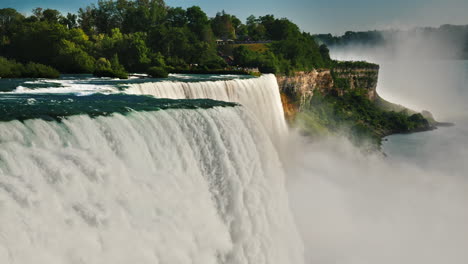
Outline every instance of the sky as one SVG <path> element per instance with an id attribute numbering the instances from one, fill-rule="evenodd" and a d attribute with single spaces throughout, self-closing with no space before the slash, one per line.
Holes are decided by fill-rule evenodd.
<path id="1" fill-rule="evenodd" d="M 257 16 L 272 14 L 278 17 L 286 17 L 299 25 L 302 30 L 315 34 L 324 33 L 341 34 L 348 30 L 359 31 L 377 29 L 409 28 L 419 26 L 438 26 L 444 24 L 468 24 L 468 0 L 462 0 L 239 0 L 235 1 L 213 0 L 166 0 L 167 5 L 174 6 L 189 7 L 198 4 L 210 17 L 215 16 L 216 12 L 224 10 L 228 13 L 235 15 L 244 21 L 251 14 Z M 22 13 L 29 14 L 32 9 L 36 7 L 51 8 L 66 12 L 76 13 L 79 8 L 98 1 L 95 0 L 0 0 L 0 8 L 13 7 Z"/>

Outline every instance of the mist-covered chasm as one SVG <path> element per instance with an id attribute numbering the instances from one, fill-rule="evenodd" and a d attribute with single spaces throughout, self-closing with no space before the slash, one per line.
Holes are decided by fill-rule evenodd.
<path id="1" fill-rule="evenodd" d="M 296 152 L 290 153 L 287 165 L 288 187 L 292 209 L 306 248 L 306 263 L 341 263 L 345 264 L 364 263 L 402 263 L 406 264 L 465 263 L 468 258 L 468 211 L 466 207 L 468 196 L 468 183 L 464 172 L 459 171 L 459 160 L 450 161 L 434 160 L 432 166 L 420 166 L 411 160 L 362 154 L 359 150 L 344 139 L 334 139 L 308 144 L 297 138 Z M 452 163 L 452 170 L 444 170 L 445 162 Z M 466 150 L 463 155 L 467 157 Z"/>
<path id="2" fill-rule="evenodd" d="M 410 31 L 383 31 L 384 42 L 380 45 L 371 46 L 365 45 L 351 45 L 331 49 L 331 56 L 338 60 L 364 60 L 376 63 L 380 65 L 379 81 L 377 91 L 383 98 L 408 107 L 418 110 L 428 109 L 435 114 L 437 119 L 466 117 L 465 113 L 468 109 L 465 103 L 468 93 L 467 85 L 468 77 L 468 61 L 460 59 L 463 52 L 465 43 L 459 40 L 429 33 L 423 30 L 412 30 Z"/>
<path id="3" fill-rule="evenodd" d="M 437 52 L 447 49 L 456 49 L 456 45 L 443 40 L 428 39 L 424 34 L 409 35 L 403 34 L 389 39 L 384 45 L 376 47 L 349 47 L 339 50 L 330 50 L 333 58 L 343 60 L 365 60 L 380 64 L 378 94 L 387 100 L 418 110 L 430 110 L 439 121 L 454 121 L 456 126 L 423 133 L 390 136 L 383 146 L 386 155 L 364 153 L 344 138 L 330 138 L 318 141 L 312 141 L 293 135 L 282 154 L 288 177 L 288 188 L 291 206 L 304 242 L 306 254 L 306 263 L 373 264 L 437 264 L 441 263 L 460 264 L 468 262 L 468 164 L 468 129 L 466 101 L 468 97 L 467 77 L 468 65 L 467 61 L 440 59 Z"/>

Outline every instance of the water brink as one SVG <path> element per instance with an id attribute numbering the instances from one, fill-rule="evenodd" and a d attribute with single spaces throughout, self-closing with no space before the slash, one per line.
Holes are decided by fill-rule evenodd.
<path id="1" fill-rule="evenodd" d="M 288 128 L 286 124 L 277 81 L 275 75 L 269 74 L 258 78 L 229 80 L 225 81 L 186 82 L 160 82 L 133 84 L 124 92 L 132 94 L 141 94 L 152 95 L 159 98 L 184 99 L 206 98 L 210 99 L 240 103 L 256 115 L 258 119 L 267 130 L 272 140 L 276 141 L 282 139 L 287 133 Z"/>

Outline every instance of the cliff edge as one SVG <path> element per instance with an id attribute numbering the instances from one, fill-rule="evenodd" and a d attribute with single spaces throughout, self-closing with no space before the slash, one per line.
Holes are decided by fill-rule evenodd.
<path id="1" fill-rule="evenodd" d="M 293 126 L 299 128 L 301 132 L 314 136 L 324 134 L 343 134 L 357 143 L 370 142 L 374 145 L 380 146 L 382 138 L 390 134 L 423 131 L 436 128 L 433 121 L 425 114 L 417 113 L 403 107 L 395 108 L 384 107 L 391 104 L 378 96 L 377 88 L 379 69 L 378 65 L 365 62 L 335 62 L 331 69 L 319 69 L 306 72 L 297 72 L 290 76 L 281 75 L 277 77 L 286 119 Z"/>

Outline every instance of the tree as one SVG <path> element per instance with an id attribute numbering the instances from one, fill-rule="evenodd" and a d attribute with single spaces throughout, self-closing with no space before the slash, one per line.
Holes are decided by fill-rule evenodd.
<path id="1" fill-rule="evenodd" d="M 134 72 L 143 72 L 149 67 L 151 62 L 150 56 L 150 50 L 146 44 L 147 33 L 138 32 L 137 33 L 129 34 L 124 36 L 124 40 L 118 53 L 121 54 L 121 63 L 125 66 L 127 70 Z"/>
<path id="2" fill-rule="evenodd" d="M 236 37 L 236 33 L 233 21 L 233 17 L 230 15 L 224 12 L 224 9 L 222 12 L 218 12 L 216 16 L 216 17 L 211 20 L 211 25 L 213 32 L 214 33 L 216 37 L 223 39 L 235 39 Z"/>
<path id="3" fill-rule="evenodd" d="M 168 26 L 175 27 L 183 27 L 187 25 L 188 21 L 188 19 L 186 15 L 186 11 L 182 8 L 180 7 L 176 7 L 178 8 L 169 8 L 167 12 L 167 18 L 166 20 L 168 24 Z"/>
<path id="4" fill-rule="evenodd" d="M 97 30 L 100 33 L 110 33 L 112 29 L 121 27 L 123 22 L 123 18 L 118 11 L 116 2 L 112 0 L 98 0 L 98 6 L 95 10 L 94 22 Z"/>
<path id="5" fill-rule="evenodd" d="M 188 26 L 190 30 L 194 33 L 195 33 L 199 40 L 204 41 L 209 41 L 212 33 L 211 30 L 209 20 L 205 12 L 201 11 L 203 10 L 198 6 L 193 6 L 187 9 L 187 14 Z"/>
<path id="6" fill-rule="evenodd" d="M 320 44 L 319 51 L 324 61 L 331 61 L 330 55 L 329 52 L 330 52 L 328 48 L 325 44 L 322 44 L 321 46 Z"/>
<path id="7" fill-rule="evenodd" d="M 80 26 L 88 35 L 92 35 L 95 33 L 96 29 L 95 22 L 96 14 L 96 10 L 94 6 L 95 5 L 92 5 L 85 8 L 86 9 L 81 8 L 79 9 L 78 14 L 78 22 Z"/>
<path id="8" fill-rule="evenodd" d="M 54 64 L 58 68 L 63 72 L 68 73 L 93 73 L 95 64 L 95 59 L 87 53 L 74 43 L 70 41 L 66 40 L 62 40 L 58 56 L 55 59 Z"/>
<path id="9" fill-rule="evenodd" d="M 77 15 L 69 13 L 68 13 L 66 17 L 62 17 L 60 21 L 60 23 L 66 26 L 67 26 L 68 29 L 73 29 L 78 27 L 77 16 Z"/>
<path id="10" fill-rule="evenodd" d="M 147 28 L 163 22 L 166 17 L 167 13 L 167 8 L 163 0 L 139 0 L 132 2 L 128 2 L 125 0 L 120 0 L 118 7 L 123 17 L 122 24 L 122 28 L 125 33 L 132 33 L 142 31 L 146 31 Z"/>
<path id="11" fill-rule="evenodd" d="M 266 30 L 264 25 L 259 23 L 261 21 L 254 16 L 252 15 L 247 18 L 247 22 L 246 24 L 247 28 L 248 36 L 251 40 L 265 40 L 266 38 Z"/>
<path id="12" fill-rule="evenodd" d="M 13 32 L 13 27 L 20 23 L 24 18 L 24 16 L 19 13 L 14 9 L 10 8 L 2 8 L 4 9 L 0 9 L 0 34 L 5 35 L 9 35 Z"/>
<path id="13" fill-rule="evenodd" d="M 43 19 L 43 9 L 39 7 L 36 8 L 32 10 L 33 16 L 37 18 L 37 20 L 38 20 L 42 21 Z"/>
<path id="14" fill-rule="evenodd" d="M 51 23 L 58 23 L 61 18 L 62 17 L 60 12 L 58 10 L 52 9 L 47 9 L 42 12 L 42 19 L 40 20 L 45 21 Z"/>

